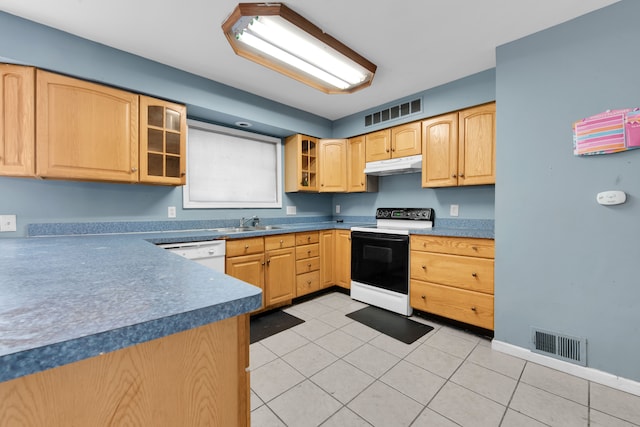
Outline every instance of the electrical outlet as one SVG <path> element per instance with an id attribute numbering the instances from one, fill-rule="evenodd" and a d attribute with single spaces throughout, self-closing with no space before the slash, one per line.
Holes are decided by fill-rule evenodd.
<path id="1" fill-rule="evenodd" d="M 450 216 L 455 217 L 457 217 L 459 214 L 459 205 L 455 204 L 451 204 L 453 205 L 450 205 Z"/>
<path id="2" fill-rule="evenodd" d="M 174 206 L 169 206 L 168 209 L 168 218 L 176 218 L 176 207 Z"/>
<path id="3" fill-rule="evenodd" d="M 296 215 L 296 206 L 287 206 L 286 209 L 286 214 L 289 215 Z"/>
<path id="4" fill-rule="evenodd" d="M 338 214 L 341 212 L 341 206 L 339 205 L 335 205 L 335 213 Z"/>
<path id="5" fill-rule="evenodd" d="M 16 215 L 0 215 L 0 232 L 13 232 L 17 231 L 16 222 L 17 222 L 16 217 Z"/>

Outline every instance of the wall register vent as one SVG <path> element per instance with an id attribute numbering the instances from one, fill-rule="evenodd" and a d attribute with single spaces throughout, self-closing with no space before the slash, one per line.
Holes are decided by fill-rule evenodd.
<path id="1" fill-rule="evenodd" d="M 552 357 L 565 361 L 581 365 L 586 367 L 586 338 L 578 338 L 533 328 L 531 330 L 532 334 L 531 338 L 532 342 L 532 351 Z"/>
<path id="2" fill-rule="evenodd" d="M 383 109 L 383 110 L 369 114 L 365 116 L 365 126 L 369 126 L 400 118 L 406 116 L 417 113 L 422 112 L 422 102 L 420 97 L 416 99 Z"/>

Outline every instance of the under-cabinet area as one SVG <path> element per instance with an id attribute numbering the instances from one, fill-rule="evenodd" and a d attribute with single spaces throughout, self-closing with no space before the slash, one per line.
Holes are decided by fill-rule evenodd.
<path id="1" fill-rule="evenodd" d="M 186 106 L 116 88 L 26 66 L 0 64 L 0 84 L 2 120 L 0 145 L 0 175 L 74 180 L 173 185 L 184 185 L 186 175 Z"/>

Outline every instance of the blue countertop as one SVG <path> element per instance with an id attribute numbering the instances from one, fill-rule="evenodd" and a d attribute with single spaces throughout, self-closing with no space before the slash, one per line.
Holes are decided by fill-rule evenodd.
<path id="1" fill-rule="evenodd" d="M 20 239 L 0 239 L 0 381 L 5 381 L 197 327 L 255 310 L 261 306 L 261 289 L 159 248 L 155 244 L 239 238 L 328 229 L 342 229 L 371 224 L 362 220 L 358 222 L 319 221 L 306 223 L 283 224 L 276 230 L 260 230 L 238 233 L 222 233 L 209 229 L 191 229 L 132 232 L 128 224 L 126 232 L 103 224 L 96 226 L 80 225 L 81 233 L 56 237 L 55 232 L 72 230 L 75 226 L 68 224 L 38 225 L 33 229 L 45 236 Z M 493 221 L 465 222 L 440 220 L 433 229 L 416 232 L 422 234 L 493 238 Z M 97 227 L 106 234 L 91 233 Z"/>

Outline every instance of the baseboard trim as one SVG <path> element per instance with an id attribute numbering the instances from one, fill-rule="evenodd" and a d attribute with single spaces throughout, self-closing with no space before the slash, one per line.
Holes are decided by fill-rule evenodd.
<path id="1" fill-rule="evenodd" d="M 591 368 L 577 365 L 540 354 L 532 352 L 531 350 L 493 339 L 491 345 L 492 349 L 504 353 L 535 363 L 563 372 L 591 381 L 622 391 L 639 396 L 640 396 L 640 382 L 617 376 L 606 372 Z"/>

